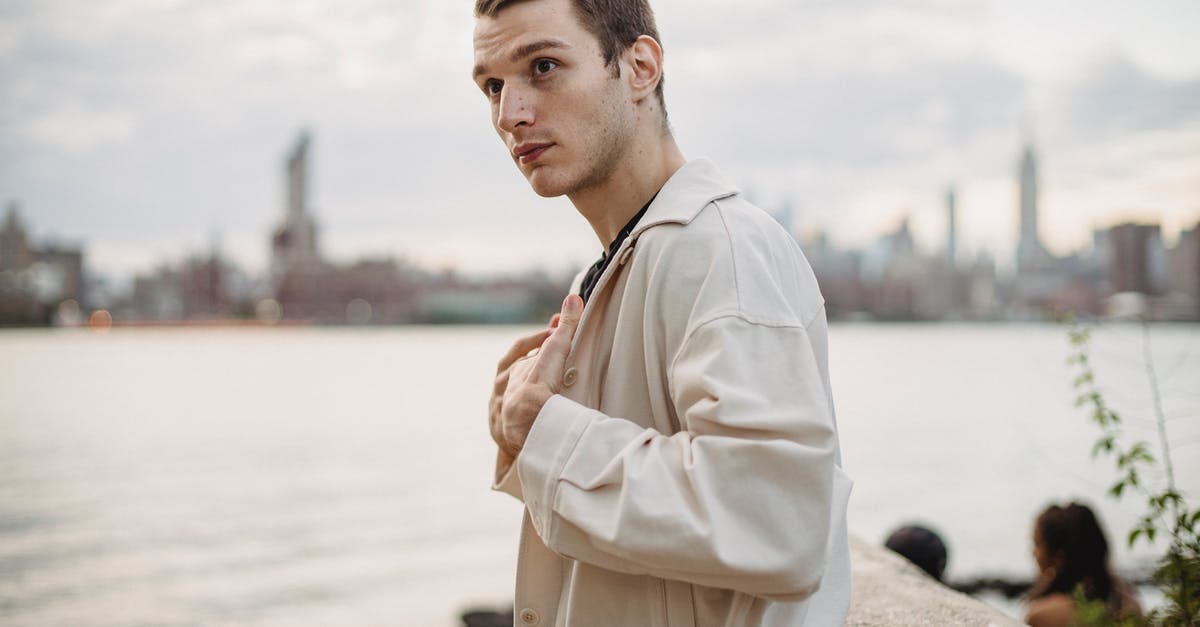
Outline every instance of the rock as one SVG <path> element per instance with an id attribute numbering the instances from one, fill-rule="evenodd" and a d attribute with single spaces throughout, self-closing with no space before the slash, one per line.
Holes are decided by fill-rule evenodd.
<path id="1" fill-rule="evenodd" d="M 851 609 L 845 625 L 853 627 L 879 626 L 898 627 L 940 625 L 991 627 L 1018 626 L 1024 624 L 982 602 L 944 586 L 898 555 L 882 547 L 877 547 L 858 538 L 851 537 L 851 554 L 853 585 Z"/>
<path id="2" fill-rule="evenodd" d="M 852 627 L 922 627 L 948 625 L 971 627 L 1010 627 L 1024 624 L 982 602 L 939 583 L 899 555 L 851 536 L 851 551 L 853 586 L 851 609 L 845 625 Z M 465 612 L 462 616 L 465 627 L 511 627 L 514 623 L 512 609 L 502 612 L 475 610 Z"/>
<path id="3" fill-rule="evenodd" d="M 461 616 L 463 623 L 465 627 L 512 627 L 514 623 L 513 620 L 513 611 L 511 608 L 502 612 L 475 609 L 464 612 Z"/>

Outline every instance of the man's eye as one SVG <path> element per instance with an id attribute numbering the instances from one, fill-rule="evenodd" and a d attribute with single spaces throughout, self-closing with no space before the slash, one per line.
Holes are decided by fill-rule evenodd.
<path id="1" fill-rule="evenodd" d="M 534 74 L 544 74 L 558 67 L 558 63 L 548 59 L 540 59 L 534 63 Z"/>
<path id="2" fill-rule="evenodd" d="M 501 90 L 502 86 L 502 82 L 495 79 L 491 79 L 486 81 L 484 87 L 484 91 L 489 95 L 493 95 L 498 94 Z"/>

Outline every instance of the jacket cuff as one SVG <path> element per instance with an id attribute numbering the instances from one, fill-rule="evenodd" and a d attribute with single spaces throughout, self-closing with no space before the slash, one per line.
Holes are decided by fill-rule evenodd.
<path id="1" fill-rule="evenodd" d="M 518 477 L 517 464 L 507 454 L 497 451 L 496 466 L 492 489 L 498 491 L 505 492 L 522 501 L 524 500 L 520 481 Z"/>
<path id="2" fill-rule="evenodd" d="M 549 537 L 557 487 L 562 470 L 596 412 L 560 395 L 554 395 L 546 403 L 537 416 L 516 463 L 517 470 L 525 503 L 535 530 L 544 541 Z"/>

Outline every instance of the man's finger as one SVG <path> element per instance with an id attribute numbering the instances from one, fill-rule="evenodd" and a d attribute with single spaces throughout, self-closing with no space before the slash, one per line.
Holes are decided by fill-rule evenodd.
<path id="1" fill-rule="evenodd" d="M 502 395 L 507 387 L 510 376 L 510 369 L 506 368 L 498 373 L 494 381 L 493 395 Z"/>
<path id="2" fill-rule="evenodd" d="M 570 328 L 570 333 L 573 334 L 579 323 L 584 305 L 582 300 L 577 294 L 569 294 L 564 300 L 561 313 L 555 314 L 559 321 L 554 326 L 556 331 L 565 326 Z"/>
<path id="3" fill-rule="evenodd" d="M 556 313 L 551 317 L 549 324 L 549 329 L 553 329 L 557 327 L 560 321 L 561 317 L 561 313 Z"/>
<path id="4" fill-rule="evenodd" d="M 548 339 L 543 343 L 538 355 L 537 378 L 546 381 L 556 382 L 561 377 L 563 368 L 570 349 L 572 340 L 579 323 L 583 308 L 582 299 L 577 295 L 571 294 L 564 300 L 559 322 Z"/>
<path id="5" fill-rule="evenodd" d="M 553 330 L 547 328 L 518 338 L 498 363 L 497 374 L 508 368 L 518 359 L 526 355 L 532 350 L 541 346 Z"/>

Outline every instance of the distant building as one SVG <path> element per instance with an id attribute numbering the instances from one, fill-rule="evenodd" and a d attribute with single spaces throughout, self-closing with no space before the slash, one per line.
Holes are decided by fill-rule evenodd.
<path id="1" fill-rule="evenodd" d="M 1090 256 L 1092 266 L 1101 272 L 1103 281 L 1108 281 L 1110 269 L 1113 262 L 1113 254 L 1111 232 L 1111 228 L 1093 229 L 1093 235 L 1092 248 Z"/>
<path id="2" fill-rule="evenodd" d="M 308 191 L 310 164 L 311 135 L 306 131 L 301 133 L 285 160 L 285 188 L 284 219 L 271 238 L 271 290 L 283 319 L 330 324 L 369 324 L 411 322 L 421 316 L 418 300 L 422 297 L 422 276 L 418 269 L 391 258 L 365 259 L 346 266 L 337 266 L 322 259 L 318 243 L 318 227 L 311 209 Z"/>
<path id="3" fill-rule="evenodd" d="M 84 300 L 84 278 L 83 251 L 78 247 L 67 246 L 56 244 L 48 244 L 36 250 L 35 275 L 36 292 L 39 301 L 48 308 L 56 308 L 60 304 L 69 300 L 80 302 Z"/>
<path id="4" fill-rule="evenodd" d="M 857 252 L 841 250 L 831 245 L 825 233 L 817 231 L 801 242 L 801 247 L 819 281 L 821 292 L 825 300 L 827 312 L 831 318 L 846 317 L 861 317 L 869 313 L 870 305 L 862 274 L 862 255 Z"/>
<path id="5" fill-rule="evenodd" d="M 0 234 L 0 324 L 17 325 L 40 325 L 53 323 L 61 306 L 68 306 L 77 311 L 85 300 L 83 252 L 81 248 L 54 244 L 38 247 L 32 242 L 20 217 L 18 204 L 14 201 L 9 204 Z"/>
<path id="6" fill-rule="evenodd" d="M 1019 191 L 1019 223 L 1020 227 L 1017 251 L 1017 266 L 1019 270 L 1037 268 L 1045 265 L 1047 253 L 1040 240 L 1038 223 L 1039 217 L 1039 190 L 1036 158 L 1032 145 L 1027 145 L 1024 150 L 1020 162 L 1018 175 Z"/>
<path id="7" fill-rule="evenodd" d="M 1018 195 L 1019 229 L 1016 256 L 1016 274 L 1005 316 L 1014 319 L 1040 319 L 1064 309 L 1073 309 L 1075 303 L 1091 302 L 1079 294 L 1071 262 L 1051 255 L 1040 238 L 1039 222 L 1040 216 L 1040 189 L 1037 158 L 1032 144 L 1027 144 L 1023 150 L 1018 169 Z"/>
<path id="8" fill-rule="evenodd" d="M 921 284 L 921 291 L 918 303 L 918 310 L 922 318 L 931 319 L 961 319 L 969 317 L 968 306 L 968 297 L 970 282 L 968 275 L 960 269 L 957 258 L 958 237 L 957 228 L 957 196 L 956 191 L 952 185 L 946 190 L 945 203 L 947 225 L 945 249 L 944 254 L 940 259 L 934 258 L 929 261 L 926 279 Z"/>
<path id="9" fill-rule="evenodd" d="M 952 268 L 956 267 L 957 245 L 957 222 L 956 189 L 952 186 L 947 189 L 946 196 L 947 228 L 946 259 L 947 265 Z"/>
<path id="10" fill-rule="evenodd" d="M 285 184 L 284 188 L 285 208 L 284 221 L 277 229 L 272 239 L 272 269 L 277 274 L 283 274 L 291 271 L 319 266 L 321 262 L 317 244 L 317 227 L 310 210 L 308 196 L 308 164 L 311 135 L 303 130 L 285 161 Z"/>
<path id="11" fill-rule="evenodd" d="M 995 263 L 992 257 L 985 253 L 979 253 L 969 266 L 966 272 L 964 292 L 966 315 L 969 319 L 980 320 L 993 320 L 1001 317 L 1002 310 L 1001 303 L 1001 290 L 997 277 Z"/>
<path id="12" fill-rule="evenodd" d="M 309 151 L 312 136 L 303 130 L 285 160 L 284 220 L 274 233 L 271 242 L 271 280 L 276 299 L 282 307 L 284 317 L 296 319 L 321 319 L 339 316 L 337 304 L 329 303 L 326 290 L 329 277 L 329 270 L 320 255 L 318 247 L 318 230 L 309 205 L 308 192 Z"/>
<path id="13" fill-rule="evenodd" d="M 870 270 L 875 277 L 872 293 L 872 309 L 877 316 L 884 319 L 906 320 L 924 317 L 921 305 L 921 284 L 924 279 L 925 264 L 918 254 L 909 225 L 909 218 L 905 217 L 895 231 L 885 235 L 876 242 Z"/>
<path id="14" fill-rule="evenodd" d="M 1181 231 L 1175 246 L 1167 254 L 1168 271 L 1167 284 L 1170 310 L 1167 317 L 1171 319 L 1200 321 L 1200 223 L 1192 228 Z"/>
<path id="15" fill-rule="evenodd" d="M 35 260 L 35 254 L 19 214 L 18 204 L 13 200 L 8 207 L 3 228 L 0 232 L 0 269 L 7 271 L 16 270 L 22 270 L 31 266 Z"/>
<path id="16" fill-rule="evenodd" d="M 130 305 L 131 311 L 124 316 L 135 322 L 177 321 L 185 318 L 183 290 L 178 272 L 164 265 L 149 274 L 140 274 L 135 277 Z"/>
<path id="17" fill-rule="evenodd" d="M 243 295 L 235 294 L 231 279 L 238 273 L 233 266 L 224 260 L 215 246 L 209 254 L 195 256 L 173 267 L 164 264 L 149 274 L 140 274 L 135 278 L 128 319 L 139 322 L 208 321 L 249 317 L 252 303 Z"/>
<path id="18" fill-rule="evenodd" d="M 350 265 L 341 267 L 331 267 L 325 296 L 330 314 L 323 321 L 352 324 L 385 324 L 410 322 L 418 317 L 417 302 L 423 294 L 420 271 L 402 260 L 398 260 L 390 258 L 361 259 Z"/>
<path id="19" fill-rule="evenodd" d="M 1162 280 L 1165 273 L 1165 253 L 1162 242 L 1160 225 L 1154 224 L 1143 224 L 1123 223 L 1110 228 L 1109 242 L 1112 249 L 1110 271 L 1110 280 L 1113 292 L 1135 292 L 1147 295 L 1158 295 L 1162 290 Z"/>

